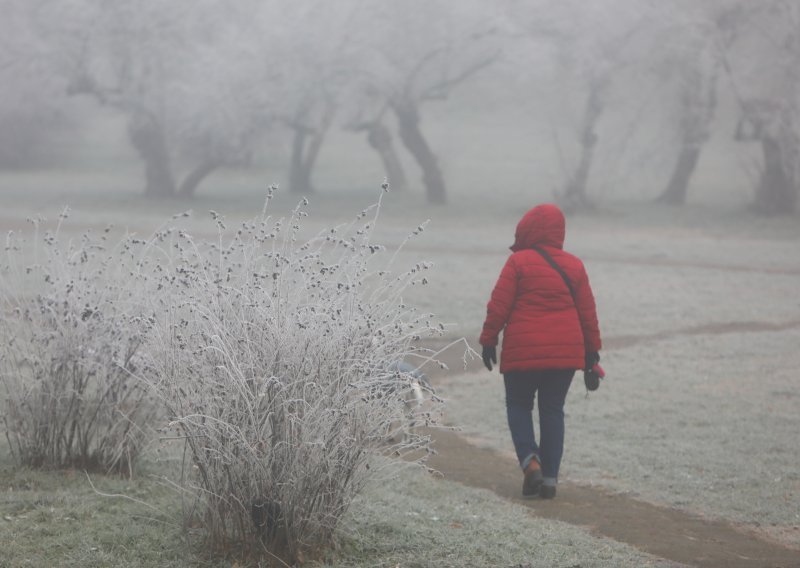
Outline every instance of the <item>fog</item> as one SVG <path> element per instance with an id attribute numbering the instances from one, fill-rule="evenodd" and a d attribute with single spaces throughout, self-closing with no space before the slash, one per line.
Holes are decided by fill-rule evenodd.
<path id="1" fill-rule="evenodd" d="M 318 1 L 187 1 L 3 0 L 0 27 L 0 198 L 6 209 L 17 200 L 76 201 L 91 195 L 113 207 L 116 200 L 170 200 L 173 211 L 192 199 L 260 198 L 267 183 L 297 195 L 347 196 L 377 189 L 385 178 L 395 192 L 407 191 L 413 208 L 486 198 L 515 206 L 553 199 L 570 211 L 587 211 L 615 202 L 689 204 L 769 215 L 793 213 L 797 199 L 799 6 L 784 2 L 641 0 L 498 2 L 486 0 Z"/>
<path id="2" fill-rule="evenodd" d="M 65 368 L 56 335 L 65 334 L 78 361 L 119 339 L 124 328 L 158 320 L 165 331 L 146 340 L 167 353 L 184 332 L 169 311 L 190 309 L 195 343 L 229 336 L 231 349 L 247 350 L 240 368 L 273 379 L 260 365 L 295 357 L 304 382 L 313 378 L 309 356 L 323 354 L 337 365 L 383 347 L 380 329 L 403 335 L 393 345 L 477 345 L 489 297 L 509 253 L 518 219 L 536 203 L 556 202 L 567 214 L 566 249 L 580 257 L 591 280 L 603 340 L 602 361 L 608 378 L 589 396 L 578 374 L 569 394 L 563 500 L 579 514 L 587 505 L 569 491 L 579 486 L 599 498 L 601 518 L 613 502 L 628 520 L 635 499 L 721 522 L 739 540 L 742 529 L 781 545 L 800 547 L 797 368 L 800 364 L 800 218 L 800 2 L 780 0 L 0 0 L 0 231 L 7 235 L 0 270 L 0 388 L 0 423 L 8 430 L 8 399 L 21 398 L 28 359 L 15 354 L 20 345 L 41 349 L 44 373 Z M 495 476 L 487 475 L 480 495 L 446 480 L 466 462 L 513 470 L 500 375 L 449 351 L 450 368 L 424 368 L 445 404 L 443 423 L 455 427 L 473 452 L 436 480 L 421 473 L 411 484 L 386 483 L 348 534 L 363 534 L 364 564 L 472 565 L 495 544 L 510 556 L 491 558 L 491 565 L 543 565 L 642 566 L 641 549 L 681 563 L 713 565 L 705 545 L 725 548 L 725 540 L 682 532 L 667 546 L 645 517 L 611 535 L 639 547 L 614 552 L 583 528 L 544 525 L 545 519 L 511 507 Z M 96 504 L 131 487 L 86 496 L 71 473 L 41 484 L 3 464 L 0 483 L 10 491 L 0 533 L 12 565 L 80 547 L 91 565 L 113 540 L 120 558 L 137 564 L 132 549 L 184 554 L 153 519 Z M 332 305 L 330 322 L 349 322 L 335 303 L 354 298 L 365 323 L 359 344 L 346 325 L 335 341 L 315 327 L 315 302 Z M 159 534 L 129 541 L 92 536 L 91 530 L 109 530 L 102 510 L 135 529 L 142 522 Z M 196 351 L 184 351 L 186 385 L 219 373 L 221 365 L 200 368 Z M 396 324 L 393 302 L 433 334 L 423 336 Z M 206 333 L 205 306 L 217 306 L 228 297 L 217 332 Z M 376 302 L 374 278 L 392 283 L 391 301 Z M 328 266 L 329 241 L 336 258 L 350 250 L 354 262 Z M 0 463 L 7 464 L 12 448 L 8 435 L 0 440 Z M 487 464 L 472 442 L 494 450 L 498 463 Z M 702 550 L 691 559 L 681 555 L 687 538 Z M 270 285 L 292 301 L 273 306 Z M 331 470 L 313 464 L 304 480 Z M 262 446 L 258 431 L 242 456 Z M 271 216 L 261 224 L 245 222 L 265 211 Z M 115 346 L 106 365 L 118 373 Z M 386 351 L 393 365 L 408 353 Z M 545 532 L 534 538 L 522 519 Z M 373 310 L 387 317 L 371 328 Z"/>

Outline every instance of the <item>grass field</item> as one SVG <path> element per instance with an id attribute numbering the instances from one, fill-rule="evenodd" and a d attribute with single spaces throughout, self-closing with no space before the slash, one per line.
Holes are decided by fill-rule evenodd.
<path id="1" fill-rule="evenodd" d="M 771 220 L 752 218 L 738 206 L 695 205 L 684 210 L 607 201 L 595 214 L 569 217 L 566 248 L 584 258 L 594 287 L 606 346 L 602 360 L 609 376 L 599 391 L 586 399 L 577 379 L 567 403 L 568 438 L 562 476 L 756 528 L 783 542 L 800 544 L 800 457 L 796 437 L 800 425 L 794 371 L 800 364 L 797 346 L 800 336 L 800 220 L 797 216 Z M 342 526 L 334 556 L 309 561 L 310 565 L 353 566 L 669 566 L 625 545 L 593 537 L 586 530 L 533 517 L 528 511 L 486 492 L 471 489 L 416 471 L 404 471 L 391 483 L 375 485 L 361 497 Z M 238 559 L 207 559 L 197 550 L 197 535 L 180 527 L 180 497 L 158 480 L 175 465 L 151 455 L 133 481 L 93 476 L 94 488 L 82 472 L 35 472 L 13 469 L 4 440 L 0 454 L 0 566 L 233 566 Z M 420 192 L 390 193 L 383 205 L 376 241 L 395 247 L 423 220 L 432 219 L 427 229 L 398 255 L 399 268 L 423 259 L 436 263 L 428 286 L 410 290 L 408 301 L 449 321 L 448 337 L 466 337 L 474 347 L 492 285 L 507 254 L 517 220 L 528 207 L 547 198 L 547 192 L 510 191 L 500 199 L 487 200 L 483 187 L 454 190 L 449 207 L 428 209 Z M 143 202 L 130 179 L 116 190 L 107 190 L 117 174 L 62 174 L 17 174 L 0 179 L 0 229 L 26 229 L 25 217 L 41 213 L 53 221 L 64 204 L 74 208 L 66 230 L 69 235 L 108 224 L 146 234 L 189 206 L 196 212 L 190 230 L 211 233 L 205 212 L 212 208 L 226 215 L 231 226 L 261 209 L 263 180 L 256 174 L 235 174 L 214 183 L 231 185 L 231 193 L 210 189 L 191 204 Z M 464 373 L 456 368 L 436 384 L 448 403 L 448 420 L 482 443 L 510 452 L 499 375 L 481 371 Z M 378 197 L 379 183 L 373 188 L 322 192 L 310 202 L 309 232 L 348 220 Z M 286 215 L 298 199 L 281 192 L 271 205 L 274 215 Z"/>
<path id="2" fill-rule="evenodd" d="M 526 565 L 538 567 L 613 567 L 664 566 L 671 565 L 616 542 L 590 536 L 581 528 L 533 517 L 527 509 L 506 502 L 488 492 L 466 488 L 420 471 L 404 469 L 390 483 L 370 487 L 357 501 L 342 525 L 337 549 L 318 559 L 308 559 L 308 566 L 391 566 L 418 567 L 503 566 Z M 237 566 L 244 562 L 233 554 L 227 558 L 209 558 L 197 550 L 198 535 L 182 530 L 179 512 L 183 506 L 177 494 L 157 479 L 168 472 L 164 465 L 150 464 L 135 480 L 127 481 L 99 476 L 89 481 L 82 472 L 47 472 L 14 471 L 5 458 L 0 472 L 3 494 L 0 504 L 0 539 L 3 551 L 0 566 L 148 567 Z"/>

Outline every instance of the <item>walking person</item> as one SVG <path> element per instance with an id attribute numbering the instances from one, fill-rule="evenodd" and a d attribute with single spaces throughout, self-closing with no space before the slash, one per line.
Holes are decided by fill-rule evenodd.
<path id="1" fill-rule="evenodd" d="M 518 460 L 524 474 L 523 497 L 555 498 L 564 440 L 564 404 L 575 370 L 590 369 L 598 363 L 601 342 L 594 298 L 585 269 L 579 258 L 563 250 L 565 234 L 565 219 L 561 210 L 551 203 L 533 207 L 517 224 L 512 252 L 502 270 L 491 295 L 480 339 L 484 364 L 490 372 L 497 359 L 498 335 L 503 332 L 500 370 L 504 378 L 508 424 Z M 539 417 L 539 444 L 536 440 L 532 412 L 537 393 Z"/>

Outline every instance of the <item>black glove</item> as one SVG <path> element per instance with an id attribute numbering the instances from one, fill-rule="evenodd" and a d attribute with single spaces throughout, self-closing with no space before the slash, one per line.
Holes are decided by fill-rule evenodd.
<path id="1" fill-rule="evenodd" d="M 483 346 L 482 351 L 482 357 L 484 364 L 489 371 L 493 370 L 492 369 L 492 363 L 497 363 L 496 346 Z"/>
<path id="2" fill-rule="evenodd" d="M 598 352 L 587 352 L 585 355 L 585 361 L 584 370 L 592 369 L 591 368 L 600 361 L 600 356 Z"/>

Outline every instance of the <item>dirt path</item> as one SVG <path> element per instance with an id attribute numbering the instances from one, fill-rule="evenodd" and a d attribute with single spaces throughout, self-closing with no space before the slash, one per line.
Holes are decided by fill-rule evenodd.
<path id="1" fill-rule="evenodd" d="M 674 330 L 657 332 L 648 334 L 644 333 L 633 335 L 623 335 L 604 338 L 604 348 L 608 350 L 625 348 L 640 344 L 664 340 L 682 336 L 717 335 L 736 333 L 766 332 L 783 331 L 800 327 L 800 320 L 793 319 L 780 323 L 749 321 L 739 321 L 720 323 L 714 323 L 682 328 Z"/>
<path id="2" fill-rule="evenodd" d="M 436 431 L 434 435 L 436 453 L 428 463 L 448 479 L 473 487 L 487 489 L 502 497 L 529 507 L 533 515 L 588 527 L 592 533 L 626 543 L 658 557 L 694 566 L 716 568 L 800 568 L 800 552 L 765 541 L 726 523 L 706 520 L 672 508 L 660 507 L 596 488 L 567 483 L 560 484 L 557 498 L 552 501 L 521 499 L 521 475 L 513 460 L 492 449 L 477 447 L 456 433 L 449 431 Z"/>
<path id="3" fill-rule="evenodd" d="M 477 445 L 455 432 L 443 430 L 433 432 L 436 455 L 431 456 L 429 464 L 446 478 L 473 487 L 487 489 L 504 498 L 529 507 L 532 514 L 589 528 L 592 533 L 626 543 L 658 557 L 693 566 L 715 568 L 800 568 L 800 550 L 792 549 L 764 540 L 753 533 L 729 523 L 708 520 L 676 509 L 654 505 L 600 488 L 562 482 L 555 501 L 527 500 L 521 499 L 521 475 L 512 455 Z M 772 331 L 796 328 L 800 322 L 794 320 L 779 324 L 756 322 L 738 322 L 723 324 L 712 324 L 644 337 L 617 337 L 606 340 L 616 348 L 625 348 L 643 341 L 653 341 L 679 335 L 722 334 L 746 331 Z M 477 372 L 483 367 L 479 359 L 471 360 L 464 370 L 459 349 L 450 349 L 441 354 L 441 359 L 455 372 Z M 430 374 L 434 383 L 448 374 L 443 371 L 434 369 Z M 434 349 L 443 347 L 449 342 L 441 339 L 428 345 Z"/>

